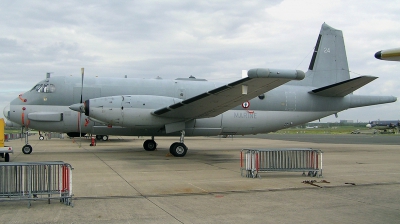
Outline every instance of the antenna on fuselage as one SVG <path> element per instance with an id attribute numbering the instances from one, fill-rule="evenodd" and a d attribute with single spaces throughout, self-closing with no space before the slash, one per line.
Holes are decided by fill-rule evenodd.
<path id="1" fill-rule="evenodd" d="M 54 73 L 52 72 L 47 72 L 46 75 L 46 79 L 47 83 L 48 81 L 51 77 L 51 73 Z"/>

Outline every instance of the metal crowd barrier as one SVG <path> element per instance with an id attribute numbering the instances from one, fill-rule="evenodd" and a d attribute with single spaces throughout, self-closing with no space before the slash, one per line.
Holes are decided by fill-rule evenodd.
<path id="1" fill-rule="evenodd" d="M 73 168 L 70 164 L 59 161 L 54 162 L 30 162 L 24 163 L 20 162 L 0 163 L 0 201 L 24 200 L 28 200 L 28 207 L 31 207 L 31 200 L 47 200 L 50 205 L 50 199 L 58 199 L 65 204 L 72 206 L 72 172 Z"/>
<path id="2" fill-rule="evenodd" d="M 5 141 L 12 140 L 16 139 L 25 138 L 26 133 L 5 133 L 4 136 Z M 44 133 L 46 134 L 42 135 L 43 137 L 43 141 L 44 139 L 48 139 L 57 138 L 64 139 L 64 133 L 48 132 L 50 133 Z M 34 133 L 29 133 L 28 136 L 37 135 Z"/>
<path id="3" fill-rule="evenodd" d="M 64 135 L 63 133 L 47 132 L 48 133 L 44 133 L 42 136 L 45 138 L 43 139 L 48 139 L 57 138 L 64 139 Z"/>
<path id="4" fill-rule="evenodd" d="M 7 133 L 3 135 L 5 136 L 4 137 L 5 141 L 16 139 L 23 138 L 24 136 L 24 134 L 18 133 L 13 133 L 9 134 Z"/>
<path id="5" fill-rule="evenodd" d="M 303 172 L 304 177 L 308 171 L 308 176 L 318 177 L 322 177 L 322 151 L 317 149 L 305 148 L 285 148 L 283 149 L 245 149 L 241 150 L 241 175 L 247 177 L 255 178 L 256 177 L 260 177 L 259 172 L 277 171 L 296 172 Z"/>

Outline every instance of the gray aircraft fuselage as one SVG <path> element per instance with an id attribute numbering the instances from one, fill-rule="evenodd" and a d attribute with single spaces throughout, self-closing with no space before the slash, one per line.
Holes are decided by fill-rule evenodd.
<path id="1" fill-rule="evenodd" d="M 212 118 L 196 119 L 187 123 L 185 131 L 188 136 L 195 135 L 208 136 L 232 134 L 244 135 L 248 134 L 267 133 L 309 122 L 350 108 L 367 105 L 372 99 L 380 103 L 380 97 L 364 96 L 350 94 L 344 97 L 323 97 L 308 93 L 316 87 L 292 85 L 288 83 L 266 93 L 262 96 L 249 100 L 250 106 L 245 109 L 240 105 L 218 116 Z M 70 110 L 68 106 L 80 102 L 81 82 L 79 77 L 52 77 L 37 84 L 52 84 L 55 90 L 51 92 L 40 92 L 34 88 L 11 102 L 10 113 L 5 115 L 10 120 L 33 129 L 65 133 L 74 132 L 79 132 L 78 121 L 79 113 Z M 86 78 L 84 82 L 83 95 L 83 100 L 107 96 L 130 95 L 143 95 L 143 102 L 146 103 L 146 96 L 165 96 L 184 100 L 223 85 L 223 83 L 219 83 L 204 81 L 196 81 L 196 79 L 176 80 L 152 79 L 117 78 Z M 158 136 L 167 134 L 160 131 L 160 127 L 145 127 L 136 128 L 106 127 L 99 122 L 91 121 L 82 121 L 82 133 L 117 135 L 148 136 Z M 157 109 L 166 105 L 162 104 L 152 108 Z M 178 131 L 169 135 L 180 135 Z M 302 81 L 291 81 L 293 83 Z M 36 117 L 31 115 L 37 113 Z"/>

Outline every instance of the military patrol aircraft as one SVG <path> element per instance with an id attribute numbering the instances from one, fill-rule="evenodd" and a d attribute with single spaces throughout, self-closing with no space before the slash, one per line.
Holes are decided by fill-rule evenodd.
<path id="1" fill-rule="evenodd" d="M 394 102 L 398 99 L 392 96 L 378 96 L 354 95 L 354 91 L 377 78 L 370 76 L 362 76 L 350 79 L 349 70 L 342 31 L 333 28 L 324 23 L 321 28 L 307 73 L 297 70 L 257 68 L 249 70 L 246 77 L 230 83 L 209 82 L 203 79 L 197 79 L 193 77 L 170 80 L 163 79 L 97 78 L 61 77 L 48 77 L 11 102 L 4 112 L 6 118 L 23 126 L 44 131 L 63 132 L 71 136 L 79 136 L 81 132 L 99 135 L 152 136 L 142 144 L 144 149 L 150 151 L 155 150 L 157 146 L 153 136 L 180 136 L 180 140 L 170 145 L 170 153 L 177 157 L 184 157 L 188 149 L 184 142 L 184 136 L 243 135 L 271 132 L 309 122 L 351 108 Z M 28 144 L 21 149 L 25 153 L 31 153 L 32 147 Z"/>
<path id="2" fill-rule="evenodd" d="M 368 128 L 372 128 L 377 130 L 381 130 L 382 131 L 387 132 L 387 130 L 391 130 L 394 132 L 395 132 L 399 129 L 400 123 L 400 121 L 398 120 L 385 120 L 387 121 L 381 120 L 376 120 L 378 121 L 373 121 L 369 122 L 366 126 Z"/>

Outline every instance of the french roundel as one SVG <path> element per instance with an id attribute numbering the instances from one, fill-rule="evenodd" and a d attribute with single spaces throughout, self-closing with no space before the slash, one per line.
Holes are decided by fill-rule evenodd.
<path id="1" fill-rule="evenodd" d="M 248 101 L 244 102 L 243 101 L 242 106 L 245 110 L 246 109 L 250 107 L 250 102 Z"/>

